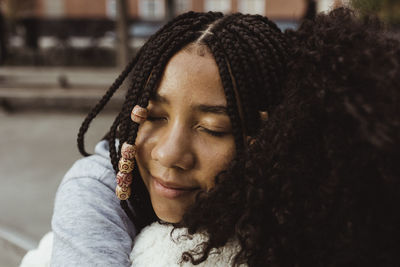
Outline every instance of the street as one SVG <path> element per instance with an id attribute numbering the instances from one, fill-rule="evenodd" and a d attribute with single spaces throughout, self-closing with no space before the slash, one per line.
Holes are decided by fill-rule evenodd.
<path id="1" fill-rule="evenodd" d="M 54 199 L 57 188 L 66 171 L 70 168 L 74 161 L 81 157 L 76 146 L 76 135 L 80 125 L 86 115 L 82 113 L 40 112 L 27 112 L 7 113 L 0 109 L 0 241 L 0 266 L 5 267 L 18 265 L 26 249 L 33 248 L 44 234 L 49 231 Z M 92 153 L 95 143 L 101 139 L 111 124 L 116 113 L 107 113 L 94 120 L 86 138 L 87 142 L 86 149 Z"/>

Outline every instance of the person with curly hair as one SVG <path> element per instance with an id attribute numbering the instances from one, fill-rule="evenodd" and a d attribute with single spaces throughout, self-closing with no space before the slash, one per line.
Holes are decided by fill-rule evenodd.
<path id="1" fill-rule="evenodd" d="M 272 114 L 281 101 L 288 57 L 286 38 L 276 25 L 265 17 L 254 15 L 190 12 L 179 16 L 164 26 L 150 38 L 84 120 L 78 134 L 78 147 L 84 158 L 76 162 L 61 183 L 56 196 L 52 225 L 54 240 L 51 264 L 55 266 L 99 266 L 130 265 L 129 257 L 135 236 L 145 227 L 157 221 L 178 226 L 187 210 L 202 196 L 214 191 L 222 181 L 225 171 L 235 169 L 242 178 L 248 143 L 258 132 L 266 113 Z M 128 85 L 125 101 L 104 140 L 97 144 L 94 155 L 89 155 L 84 148 L 84 136 L 91 122 L 103 108 L 125 80 Z M 224 202 L 215 203 L 216 206 L 229 204 Z"/>
<path id="2" fill-rule="evenodd" d="M 341 8 L 306 21 L 295 31 L 287 31 L 284 36 L 267 18 L 239 14 L 224 16 L 219 13 L 187 13 L 169 23 L 150 39 L 82 124 L 78 137 L 78 146 L 84 155 L 83 137 L 90 123 L 125 79 L 129 77 L 130 84 L 125 103 L 107 135 L 108 142 L 102 141 L 96 146 L 96 154 L 79 160 L 64 178 L 57 194 L 53 219 L 54 242 L 52 258 L 52 265 L 127 265 L 142 266 L 198 264 L 205 266 L 221 265 L 274 266 L 399 266 L 400 217 L 398 210 L 400 199 L 400 166 L 396 163 L 400 153 L 399 127 L 400 43 L 387 37 L 379 21 L 371 19 L 360 21 L 350 10 Z"/>
<path id="3" fill-rule="evenodd" d="M 263 125 L 246 151 L 242 170 L 234 166 L 227 171 L 209 194 L 200 197 L 184 215 L 181 225 L 188 228 L 188 233 L 207 232 L 208 238 L 200 251 L 190 251 L 183 254 L 194 263 L 202 263 L 213 249 L 223 247 L 232 238 L 238 241 L 240 248 L 233 261 L 234 265 L 245 264 L 252 266 L 400 266 L 400 212 L 400 167 L 398 163 L 400 156 L 400 100 L 400 46 L 398 41 L 388 38 L 382 25 L 375 19 L 359 20 L 350 10 L 341 8 L 302 23 L 298 30 L 285 32 L 292 47 L 286 85 L 283 91 L 284 99 Z"/>

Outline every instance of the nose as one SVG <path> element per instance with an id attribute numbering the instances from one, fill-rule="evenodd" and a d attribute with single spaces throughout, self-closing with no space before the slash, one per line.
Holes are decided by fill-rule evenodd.
<path id="1" fill-rule="evenodd" d="M 179 122 L 175 122 L 177 123 L 167 125 L 164 129 L 160 129 L 158 141 L 156 139 L 156 143 L 151 152 L 151 156 L 153 160 L 157 161 L 163 166 L 167 168 L 177 168 L 183 170 L 187 170 L 192 168 L 195 163 L 195 156 L 192 149 L 192 139 L 189 134 L 190 130 L 184 128 Z"/>

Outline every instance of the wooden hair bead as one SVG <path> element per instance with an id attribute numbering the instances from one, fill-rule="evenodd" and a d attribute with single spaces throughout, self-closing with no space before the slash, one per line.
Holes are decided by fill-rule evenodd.
<path id="1" fill-rule="evenodd" d="M 146 120 L 147 118 L 147 109 L 139 106 L 140 105 L 136 105 L 133 109 L 131 113 L 131 117 L 132 121 L 136 122 L 136 123 L 140 124 Z"/>
<path id="2" fill-rule="evenodd" d="M 118 186 L 127 188 L 128 187 L 129 187 L 132 182 L 133 176 L 132 178 L 132 173 L 128 173 L 118 172 L 117 175 L 116 179 L 117 183 Z"/>
<path id="3" fill-rule="evenodd" d="M 122 200 L 126 200 L 129 199 L 129 198 L 131 194 L 131 188 L 129 187 L 124 188 L 124 187 L 117 186 L 116 189 L 116 194 L 118 198 L 118 199 Z"/>
<path id="4" fill-rule="evenodd" d="M 126 159 L 131 160 L 133 160 L 136 154 L 136 146 L 134 145 L 129 144 L 125 142 L 122 146 L 121 151 L 121 156 Z"/>
<path id="5" fill-rule="evenodd" d="M 134 161 L 123 158 L 120 158 L 118 165 L 119 171 L 123 173 L 129 173 L 133 171 L 134 167 Z"/>

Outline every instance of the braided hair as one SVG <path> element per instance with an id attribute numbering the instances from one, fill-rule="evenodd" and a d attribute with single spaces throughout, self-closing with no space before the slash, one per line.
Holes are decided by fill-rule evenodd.
<path id="1" fill-rule="evenodd" d="M 253 144 L 248 147 L 244 164 L 233 166 L 224 175 L 228 179 L 222 179 L 205 198 L 200 196 L 194 204 L 184 215 L 182 224 L 188 227 L 189 233 L 207 231 L 209 239 L 196 251 L 189 251 L 183 255 L 194 263 L 202 262 L 211 250 L 225 245 L 232 236 L 240 243 L 241 249 L 233 261 L 237 265 L 244 263 L 255 266 L 399 266 L 400 217 L 399 213 L 400 193 L 400 170 L 398 162 L 400 155 L 400 117 L 398 105 L 400 98 L 400 42 L 386 38 L 379 22 L 371 19 L 359 21 L 349 9 L 338 9 L 327 15 L 321 14 L 313 20 L 305 21 L 298 30 L 286 33 L 292 45 L 291 57 L 288 67 L 287 81 L 283 90 L 284 99 L 258 133 Z M 244 166 L 245 170 L 240 172 L 240 166 Z"/>
<path id="2" fill-rule="evenodd" d="M 236 14 L 227 15 L 217 12 L 200 13 L 188 12 L 177 17 L 165 25 L 153 35 L 139 51 L 108 90 L 103 97 L 87 116 L 80 127 L 77 140 L 80 153 L 85 156 L 89 155 L 86 151 L 84 145 L 84 137 L 91 122 L 103 108 L 126 79 L 129 84 L 124 103 L 105 138 L 108 140 L 112 167 L 117 173 L 122 143 L 134 144 L 138 131 L 139 125 L 130 119 L 130 112 L 136 104 L 146 108 L 151 97 L 156 91 L 166 65 L 172 56 L 190 44 L 206 47 L 208 52 L 212 54 L 218 67 L 227 102 L 227 110 L 232 126 L 236 149 L 236 156 L 231 165 L 239 171 L 243 169 L 239 167 L 244 161 L 246 144 L 245 137 L 255 135 L 259 129 L 262 121 L 260 111 L 272 112 L 282 98 L 281 89 L 286 71 L 286 62 L 288 57 L 286 40 L 283 34 L 275 24 L 263 16 Z M 148 195 L 137 168 L 135 166 L 132 187 L 132 197 L 127 201 L 121 201 L 121 205 L 139 230 L 143 227 L 156 220 Z M 116 140 L 120 142 L 116 148 Z M 133 209 L 135 214 L 131 211 L 130 204 Z"/>

